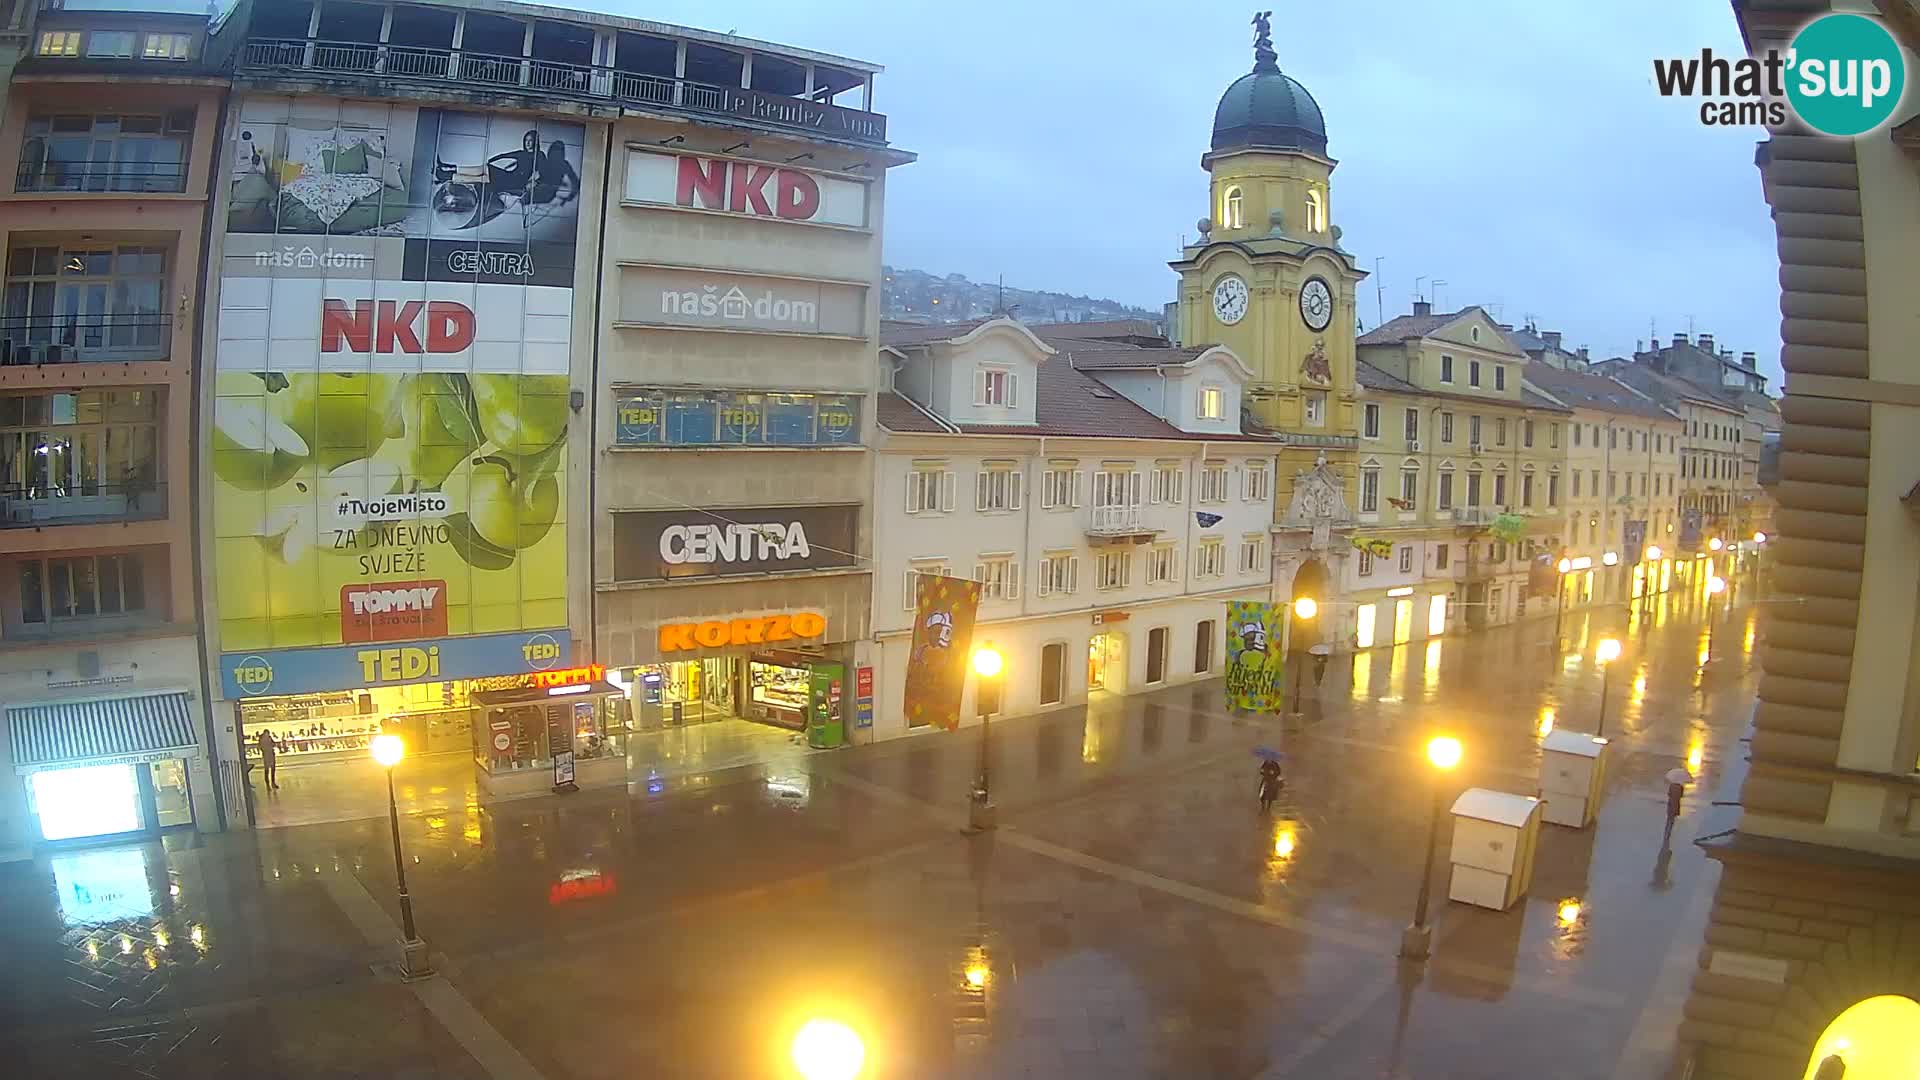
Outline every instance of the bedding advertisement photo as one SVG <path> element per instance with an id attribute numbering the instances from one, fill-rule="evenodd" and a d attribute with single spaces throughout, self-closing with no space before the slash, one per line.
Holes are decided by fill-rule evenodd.
<path id="1" fill-rule="evenodd" d="M 566 627 L 566 471 L 572 302 L 583 127 L 526 118 L 303 98 L 251 97 L 239 104 L 222 258 L 214 417 L 210 436 L 221 648 L 227 652 L 435 638 Z"/>

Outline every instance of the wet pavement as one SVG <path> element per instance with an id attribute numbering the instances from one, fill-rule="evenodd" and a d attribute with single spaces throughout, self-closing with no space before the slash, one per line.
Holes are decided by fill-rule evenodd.
<path id="1" fill-rule="evenodd" d="M 978 837 L 961 833 L 979 731 L 921 734 L 875 746 L 698 768 L 619 789 L 482 806 L 461 798 L 406 816 L 401 827 L 415 909 L 441 975 L 408 985 L 388 969 L 399 917 L 387 823 L 374 819 L 59 853 L 0 868 L 1 1048 L 31 1076 L 783 1077 L 791 1035 L 810 1017 L 838 1018 L 862 1036 L 867 1077 L 1639 1078 L 1658 1074 L 1691 975 L 1716 869 L 1689 841 L 1732 820 L 1709 802 L 1734 798 L 1753 699 L 1753 609 L 1741 605 L 1715 632 L 1716 676 L 1698 681 L 1705 629 L 1697 602 L 1672 593 L 1647 607 L 1568 614 L 1557 650 L 1552 620 L 1338 659 L 1297 720 L 1229 715 L 1213 682 L 992 725 L 992 765 L 1001 829 Z M 1601 700 L 1593 646 L 1608 633 L 1626 645 L 1609 673 L 1607 733 L 1616 741 L 1605 807 L 1587 831 L 1543 825 L 1531 893 L 1505 913 L 1447 902 L 1444 869 L 1436 877 L 1434 959 L 1408 966 L 1394 956 L 1414 903 L 1432 806 L 1470 784 L 1532 794 L 1542 721 L 1590 732 Z M 1699 776 L 1663 856 L 1664 774 L 1693 754 Z M 1255 746 L 1287 754 L 1286 792 L 1269 817 L 1255 803 Z M 1466 744 L 1461 768 L 1436 778 L 1420 748 L 1441 731 Z"/>

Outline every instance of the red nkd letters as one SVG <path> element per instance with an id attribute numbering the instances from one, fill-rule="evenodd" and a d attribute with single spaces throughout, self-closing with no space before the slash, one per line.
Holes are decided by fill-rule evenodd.
<path id="1" fill-rule="evenodd" d="M 745 162 L 682 156 L 678 160 L 676 203 L 681 206 L 801 221 L 811 220 L 820 209 L 820 189 L 814 178 L 806 172 Z"/>
<path id="2" fill-rule="evenodd" d="M 475 336 L 475 316 L 472 309 L 455 301 L 430 301 L 356 300 L 349 309 L 346 300 L 324 299 L 320 330 L 320 351 L 328 354 L 344 350 L 360 353 L 458 353 L 470 348 Z M 424 342 L 418 327 L 424 310 Z"/>

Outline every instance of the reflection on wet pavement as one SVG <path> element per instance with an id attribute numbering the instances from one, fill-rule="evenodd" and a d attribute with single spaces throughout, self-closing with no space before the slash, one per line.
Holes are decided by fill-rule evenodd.
<path id="1" fill-rule="evenodd" d="M 1710 798 L 1735 786 L 1754 675 L 1744 663 L 1750 612 L 1735 608 L 1731 669 L 1700 678 L 1698 608 L 1678 597 L 1567 618 L 1557 649 L 1550 621 L 1337 659 L 1297 721 L 1228 715 L 1214 682 L 993 725 L 991 749 L 1002 829 L 972 838 L 959 832 L 980 732 L 927 733 L 859 749 L 812 753 L 775 731 L 684 733 L 626 788 L 484 806 L 467 795 L 420 803 L 401 825 L 414 904 L 444 979 L 543 1076 L 786 1077 L 788 1043 L 809 1019 L 836 1019 L 860 1034 L 870 1077 L 1604 1077 L 1653 1074 L 1623 1055 L 1672 953 L 1694 949 L 1679 928 L 1717 871 L 1691 844 Z M 14 970 L 0 988 L 0 1043 L 34 1075 L 488 1076 L 472 1037 L 372 965 L 388 955 L 365 917 L 398 919 L 386 822 L 373 818 L 156 844 L 64 851 L 0 869 L 0 944 Z M 1530 894 L 1506 913 L 1441 902 L 1433 962 L 1407 969 L 1393 955 L 1414 900 L 1436 783 L 1531 793 L 1546 730 L 1590 730 L 1601 692 L 1592 643 L 1619 636 L 1607 722 L 1616 750 L 1598 823 L 1584 832 L 1544 826 Z M 1270 815 L 1256 803 L 1256 745 L 1282 751 L 1288 783 Z M 1660 853 L 1666 771 L 1694 772 L 1671 853 Z M 1436 779 L 1418 749 L 1440 731 L 1463 740 L 1467 760 Z M 1435 895 L 1446 895 L 1443 845 Z"/>

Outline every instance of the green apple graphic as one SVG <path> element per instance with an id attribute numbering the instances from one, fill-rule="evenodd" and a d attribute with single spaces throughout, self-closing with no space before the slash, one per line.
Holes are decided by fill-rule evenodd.
<path id="1" fill-rule="evenodd" d="M 426 373 L 412 379 L 407 396 L 406 416 L 409 438 L 410 472 L 418 489 L 440 488 L 454 468 L 486 442 L 473 416 L 473 402 L 466 376 L 460 374 Z"/>
<path id="2" fill-rule="evenodd" d="M 490 441 L 509 453 L 524 456 L 536 454 L 563 438 L 566 432 L 569 410 L 568 379 L 560 375 L 520 375 L 474 374 L 469 376 L 480 426 Z"/>
<path id="3" fill-rule="evenodd" d="M 561 494 L 555 469 L 565 445 L 556 443 L 547 453 L 519 460 L 489 444 L 471 459 L 467 470 L 449 475 L 443 488 L 459 511 L 447 520 L 455 548 L 471 565 L 481 569 L 503 569 L 511 565 L 517 552 L 538 543 L 549 532 L 559 514 Z"/>
<path id="4" fill-rule="evenodd" d="M 393 462 L 376 458 L 348 463 L 333 470 L 321 481 L 317 490 L 321 526 L 319 533 L 328 552 L 340 555 L 355 555 L 373 548 L 376 534 L 374 522 L 342 517 L 338 512 L 340 501 L 346 499 L 366 499 L 400 493 L 403 487 L 400 467 Z M 352 545 L 340 542 L 339 533 L 357 533 Z"/>
<path id="5" fill-rule="evenodd" d="M 381 373 L 322 373 L 297 373 L 286 376 L 287 386 L 268 398 L 274 415 L 303 438 L 321 469 L 326 471 L 373 454 L 387 439 L 403 434 L 402 409 L 406 376 Z"/>
<path id="6" fill-rule="evenodd" d="M 254 493 L 279 487 L 294 476 L 309 457 L 310 443 L 291 427 L 279 420 L 268 406 L 268 396 L 217 398 L 211 437 L 212 463 L 216 476 L 236 488 Z"/>

